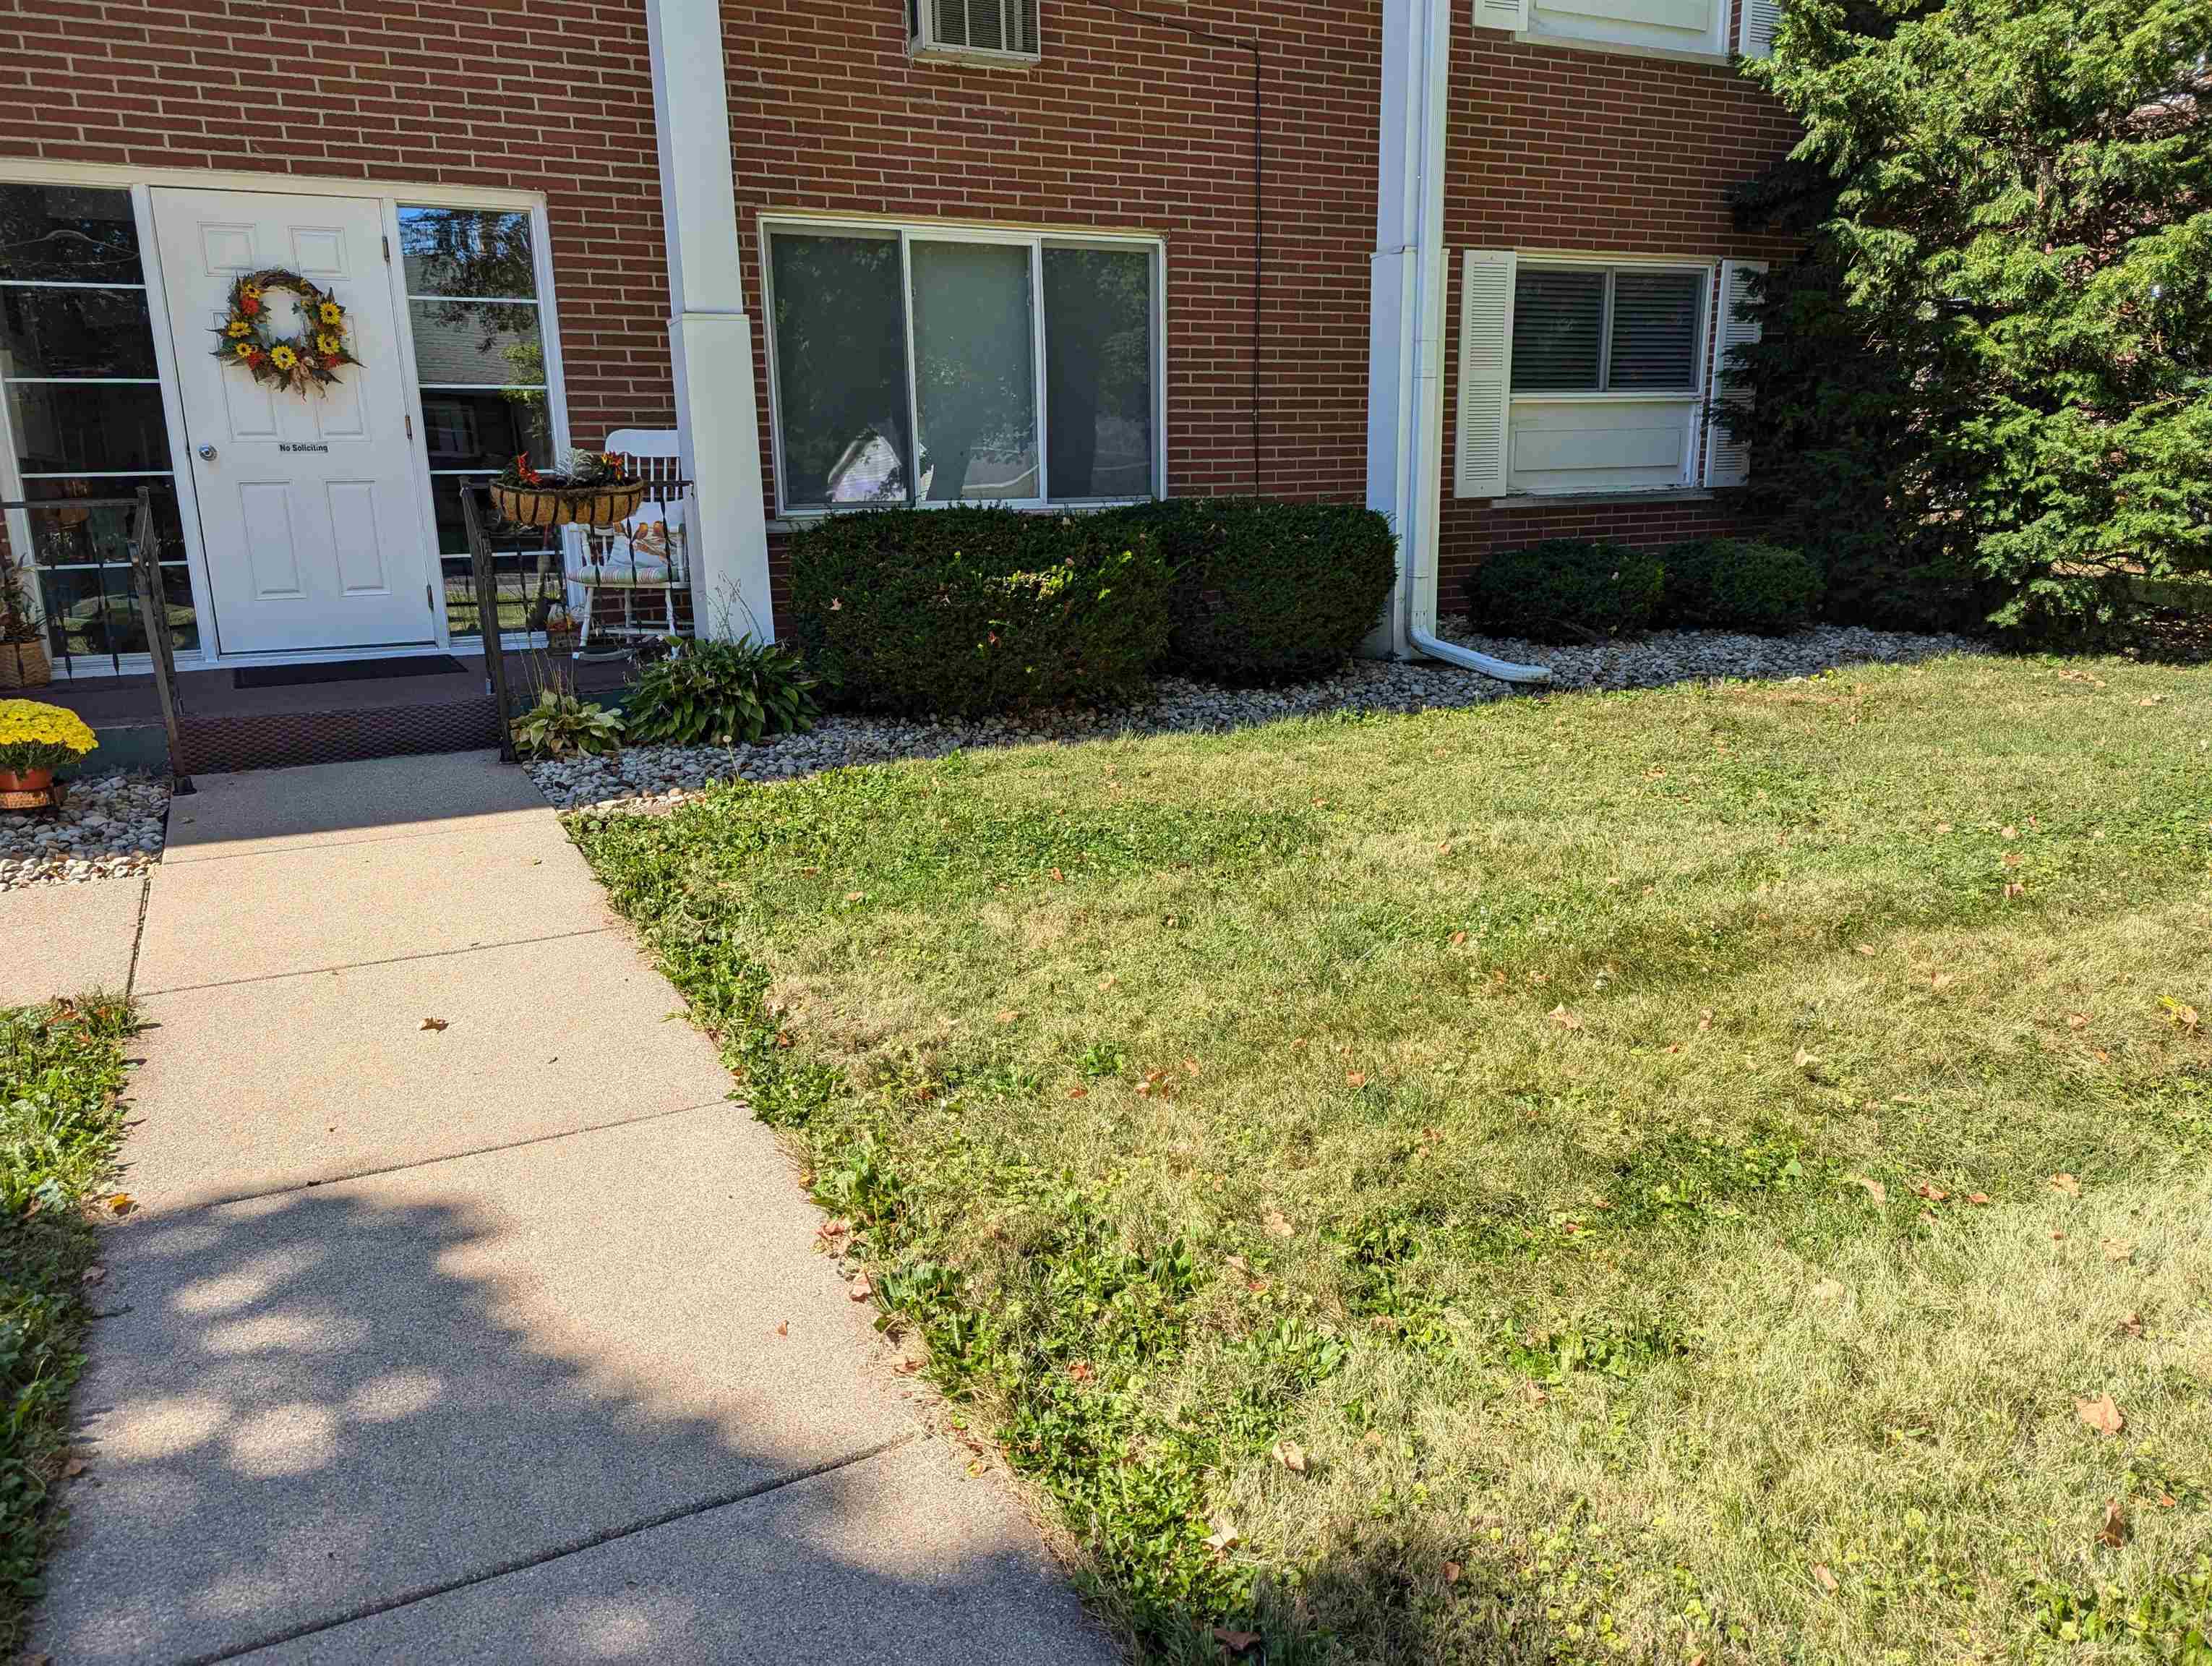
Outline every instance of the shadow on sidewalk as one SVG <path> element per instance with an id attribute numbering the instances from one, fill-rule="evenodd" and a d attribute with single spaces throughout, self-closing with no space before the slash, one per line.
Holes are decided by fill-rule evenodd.
<path id="1" fill-rule="evenodd" d="M 820 1313 L 819 1290 L 794 1291 L 787 1336 L 755 1312 L 726 1311 L 714 1288 L 686 1289 L 678 1305 L 693 1325 L 757 1328 L 757 1347 L 789 1357 L 720 1378 L 641 1338 L 640 1315 L 665 1310 L 684 1260 L 596 1268 L 589 1311 L 547 1312 L 526 1276 L 549 1247 L 532 1226 L 466 1196 L 392 1203 L 338 1190 L 311 1190 L 116 1227 L 92 1366 L 78 1395 L 83 1476 L 39 1627 L 40 1646 L 67 1664 L 210 1661 L 277 1644 L 256 1660 L 927 1662 L 1114 1658 L 1062 1584 L 1042 1568 L 1033 1531 L 991 1483 L 968 1482 L 896 1404 L 863 1428 L 823 1427 L 822 1408 L 853 1394 L 849 1315 Z M 697 1232 L 739 1230 L 700 1207 Z"/>

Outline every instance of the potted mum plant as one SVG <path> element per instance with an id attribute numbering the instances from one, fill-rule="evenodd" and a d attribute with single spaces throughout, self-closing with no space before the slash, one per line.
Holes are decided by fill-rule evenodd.
<path id="1" fill-rule="evenodd" d="M 617 526 L 637 510 L 646 494 L 646 483 L 614 453 L 573 452 L 556 468 L 542 471 L 534 468 L 525 455 L 517 455 L 491 483 L 494 506 L 505 519 L 518 525 L 541 527 L 577 524 L 598 526 Z"/>
<path id="2" fill-rule="evenodd" d="M 21 566 L 0 556 L 0 690 L 45 686 L 51 678 L 51 660 L 43 623 L 32 613 Z"/>
<path id="3" fill-rule="evenodd" d="M 98 745 L 94 734 L 74 712 L 43 702 L 18 699 L 0 701 L 0 794 L 52 794 L 55 769 L 74 763 Z"/>

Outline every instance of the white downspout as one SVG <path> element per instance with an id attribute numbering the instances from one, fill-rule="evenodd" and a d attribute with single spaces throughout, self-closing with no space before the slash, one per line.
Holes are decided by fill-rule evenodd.
<path id="1" fill-rule="evenodd" d="M 1446 269 L 1443 234 L 1451 9 L 1455 0 L 1385 0 L 1376 251 L 1372 258 L 1368 502 L 1391 520 L 1399 534 L 1399 575 L 1387 622 L 1370 640 L 1370 650 L 1405 658 L 1414 652 L 1514 684 L 1549 683 L 1550 668 L 1507 661 L 1445 641 L 1436 635 L 1438 524 L 1442 489 L 1443 324 Z"/>

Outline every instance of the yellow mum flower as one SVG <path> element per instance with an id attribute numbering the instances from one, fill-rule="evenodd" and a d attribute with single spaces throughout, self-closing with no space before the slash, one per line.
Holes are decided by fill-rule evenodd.
<path id="1" fill-rule="evenodd" d="M 240 294 L 246 299 L 258 299 L 264 293 L 258 285 L 247 283 L 241 286 Z"/>
<path id="2" fill-rule="evenodd" d="M 320 304 L 319 313 L 320 320 L 324 325 L 335 326 L 343 320 L 343 309 L 334 301 L 325 301 Z"/>
<path id="3" fill-rule="evenodd" d="M 243 338 L 251 333 L 252 325 L 244 319 L 233 318 L 226 326 L 226 334 L 234 340 Z"/>
<path id="4" fill-rule="evenodd" d="M 318 334 L 315 343 L 318 350 L 325 356 L 333 355 L 338 350 L 339 343 L 335 337 L 328 334 Z"/>
<path id="5" fill-rule="evenodd" d="M 280 370 L 289 371 L 297 364 L 297 355 L 292 348 L 280 344 L 270 350 L 270 361 Z"/>
<path id="6" fill-rule="evenodd" d="M 234 350 L 236 356 L 244 359 L 250 357 L 254 350 L 252 342 L 241 341 L 235 344 Z"/>
<path id="7" fill-rule="evenodd" d="M 0 700 L 0 748 L 32 745 L 60 747 L 81 755 L 94 749 L 98 744 L 93 733 L 75 713 L 49 704 L 24 699 Z"/>

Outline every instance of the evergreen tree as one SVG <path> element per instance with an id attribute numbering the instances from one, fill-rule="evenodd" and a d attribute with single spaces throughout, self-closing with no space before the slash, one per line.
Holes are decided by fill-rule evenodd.
<path id="1" fill-rule="evenodd" d="M 1832 599 L 1855 616 L 1893 623 L 1969 612 L 2010 629 L 2101 625 L 2124 611 L 2130 578 L 2212 569 L 2212 4 L 2185 0 L 1791 0 L 1771 59 L 1751 69 L 1807 128 L 1790 165 L 1739 193 L 1742 217 L 1808 234 L 1806 256 L 1773 275 L 1759 302 L 1765 336 L 1736 360 L 1755 402 L 1738 424 L 1758 448 L 1754 491 L 1829 569 Z"/>

